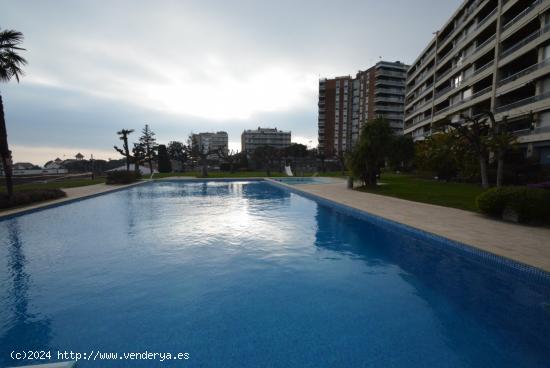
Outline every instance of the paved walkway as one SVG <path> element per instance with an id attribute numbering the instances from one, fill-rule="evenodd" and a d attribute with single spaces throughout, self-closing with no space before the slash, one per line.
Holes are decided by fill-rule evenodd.
<path id="1" fill-rule="evenodd" d="M 66 197 L 21 207 L 0 211 L 0 219 L 3 217 L 38 208 L 50 206 L 54 204 L 62 203 L 76 199 L 92 196 L 98 194 L 105 193 L 123 188 L 139 184 L 140 182 L 124 185 L 107 185 L 103 183 L 79 187 L 69 188 L 61 188 L 67 195 Z"/>
<path id="2" fill-rule="evenodd" d="M 334 184 L 296 185 L 293 187 L 373 214 L 457 241 L 474 246 L 483 250 L 539 268 L 550 272 L 550 229 L 520 225 L 494 220 L 473 212 L 416 202 L 385 196 L 350 190 L 346 188 L 345 183 Z"/>

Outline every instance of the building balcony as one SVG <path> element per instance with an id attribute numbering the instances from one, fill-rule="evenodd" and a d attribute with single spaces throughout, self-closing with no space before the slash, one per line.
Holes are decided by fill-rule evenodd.
<path id="1" fill-rule="evenodd" d="M 532 74 L 537 71 L 550 66 L 550 58 L 539 63 L 526 68 L 503 79 L 498 82 L 498 87 L 504 86 L 513 82 L 521 78 Z"/>
<path id="2" fill-rule="evenodd" d="M 432 98 L 414 107 L 408 112 L 406 113 L 410 116 L 414 115 L 417 112 L 421 111 L 427 106 L 431 105 L 433 102 Z"/>
<path id="3" fill-rule="evenodd" d="M 405 86 L 405 80 L 401 81 L 395 81 L 379 79 L 377 77 L 375 84 L 378 85 L 395 86 L 404 88 Z"/>
<path id="4" fill-rule="evenodd" d="M 485 71 L 489 71 L 490 67 L 494 65 L 494 61 L 492 61 L 475 70 L 473 74 L 472 74 L 466 78 L 458 85 L 453 86 L 449 86 L 435 94 L 436 104 L 440 99 L 442 100 L 444 96 L 448 95 L 450 92 L 455 90 L 455 89 L 468 86 L 468 82 L 471 85 L 476 79 L 476 77 L 483 75 Z"/>
<path id="5" fill-rule="evenodd" d="M 479 5 L 484 1 L 482 0 L 477 0 L 469 7 L 465 14 L 455 25 L 453 30 L 449 34 L 439 41 L 440 48 L 443 48 L 447 45 L 448 41 L 452 40 L 459 30 L 462 30 L 464 25 L 476 14 L 478 10 L 483 7 Z M 485 0 L 484 6 L 488 2 L 488 0 Z"/>
<path id="6" fill-rule="evenodd" d="M 473 104 L 477 102 L 475 100 L 486 95 L 493 90 L 491 85 L 475 93 L 470 96 L 459 101 L 442 109 L 435 112 L 434 115 L 434 120 L 438 120 L 436 118 L 440 118 L 443 113 L 451 114 L 457 111 L 461 108 L 466 104 L 470 102 Z"/>
<path id="7" fill-rule="evenodd" d="M 519 131 L 514 131 L 514 135 L 518 136 L 518 143 L 526 143 L 535 142 L 546 141 L 550 140 L 550 126 L 546 126 L 532 129 L 526 129 Z"/>
<path id="8" fill-rule="evenodd" d="M 402 114 L 395 114 L 387 113 L 383 113 L 381 114 L 377 114 L 377 115 L 385 118 L 388 119 L 402 120 L 404 119 L 404 115 Z"/>
<path id="9" fill-rule="evenodd" d="M 516 43 L 510 46 L 501 52 L 501 56 L 504 64 L 504 58 L 510 55 L 519 50 L 525 46 L 536 40 L 543 35 L 544 35 L 550 31 L 550 25 L 546 25 L 545 27 L 534 32 L 529 35 Z M 533 48 L 530 45 L 529 49 Z"/>
<path id="10" fill-rule="evenodd" d="M 451 55 L 459 52 L 465 45 L 479 34 L 489 22 L 495 20 L 497 12 L 497 8 L 496 8 L 484 18 L 478 22 L 475 28 L 468 34 L 461 39 L 457 41 L 455 45 L 443 56 L 438 59 L 438 65 L 444 65 L 448 60 Z"/>
<path id="11" fill-rule="evenodd" d="M 431 85 L 426 86 L 423 90 L 419 92 L 417 96 L 414 96 L 412 101 L 406 104 L 407 108 L 408 107 L 416 103 L 426 95 L 427 93 L 432 91 L 433 89 L 433 83 L 429 84 Z"/>
<path id="12" fill-rule="evenodd" d="M 400 95 L 402 96 L 405 92 L 405 90 L 404 89 L 400 89 L 386 88 L 380 87 L 375 89 L 375 93 L 377 94 L 381 93 L 390 94 Z"/>
<path id="13" fill-rule="evenodd" d="M 436 50 L 433 46 L 432 50 L 425 54 L 422 58 L 422 59 L 421 63 L 417 64 L 416 69 L 411 73 L 407 75 L 407 81 L 413 80 L 420 72 L 424 70 L 423 66 L 430 61 L 433 56 L 434 55 Z"/>
<path id="14" fill-rule="evenodd" d="M 408 131 L 416 129 L 421 126 L 423 126 L 430 123 L 431 119 L 431 116 L 427 116 L 419 120 L 411 122 L 410 124 L 405 124 L 405 130 L 409 130 Z"/>
<path id="15" fill-rule="evenodd" d="M 401 78 L 405 79 L 406 77 L 406 72 L 405 70 L 401 72 L 392 71 L 382 68 L 376 70 L 376 75 L 387 76 Z"/>
<path id="16" fill-rule="evenodd" d="M 545 2 L 542 0 L 537 0 L 502 26 L 502 39 L 506 38 L 516 30 L 511 28 L 517 24 L 520 28 L 524 23 L 529 21 L 531 17 L 527 16 L 536 16 L 542 12 L 542 9 L 539 9 L 539 6 Z M 518 24 L 523 20 L 522 24 Z M 546 3 L 545 6 L 549 6 Z"/>
<path id="17" fill-rule="evenodd" d="M 497 107 L 495 110 L 497 114 L 509 111 L 516 108 L 521 107 L 545 100 L 549 98 L 550 98 L 550 92 L 547 92 L 542 94 L 533 96 L 516 101 L 512 103 L 508 103 L 508 104 Z"/>
<path id="18" fill-rule="evenodd" d="M 429 76 L 432 76 L 435 68 L 431 66 L 431 68 L 425 71 L 421 76 L 417 77 L 418 79 L 410 89 L 408 95 L 410 95 L 417 91 L 418 89 L 424 82 Z"/>
<path id="19" fill-rule="evenodd" d="M 450 68 L 437 78 L 436 82 L 436 86 L 441 84 L 449 74 L 454 72 L 466 66 L 473 60 L 482 53 L 481 50 L 486 51 L 485 48 L 489 48 L 489 46 L 496 40 L 496 35 L 493 35 L 483 42 L 476 47 L 471 54 L 465 57 L 460 64 L 457 64 Z"/>
<path id="20" fill-rule="evenodd" d="M 404 103 L 404 98 L 402 97 L 390 97 L 382 96 L 379 96 L 375 97 L 375 102 L 389 102 L 400 103 Z"/>
<path id="21" fill-rule="evenodd" d="M 376 105 L 374 109 L 375 111 L 390 112 L 403 112 L 403 106 L 384 106 Z"/>

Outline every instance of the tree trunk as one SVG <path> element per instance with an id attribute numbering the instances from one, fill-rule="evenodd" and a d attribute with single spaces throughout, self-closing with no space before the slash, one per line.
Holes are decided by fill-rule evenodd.
<path id="1" fill-rule="evenodd" d="M 482 183 L 482 187 L 486 190 L 489 186 L 487 170 L 487 162 L 484 156 L 480 154 L 479 159 L 480 167 L 480 171 Z"/>
<path id="2" fill-rule="evenodd" d="M 0 93 L 0 157 L 1 155 L 6 187 L 8 197 L 11 198 L 13 194 L 12 167 L 12 161 L 11 152 L 9 149 L 7 137 L 7 131 L 4 112 L 2 97 Z"/>
<path id="3" fill-rule="evenodd" d="M 126 135 L 124 138 L 124 144 L 126 163 L 126 171 L 130 171 L 130 154 L 128 144 L 128 140 Z"/>
<path id="4" fill-rule="evenodd" d="M 152 176 L 153 172 L 153 164 L 151 159 L 149 157 L 148 163 L 149 163 L 150 173 Z"/>
<path id="5" fill-rule="evenodd" d="M 181 160 L 181 172 L 185 172 L 185 160 Z"/>
<path id="6" fill-rule="evenodd" d="M 497 168 L 497 172 L 496 185 L 497 187 L 501 187 L 503 183 L 503 177 L 504 161 L 503 157 L 499 155 L 498 159 Z"/>

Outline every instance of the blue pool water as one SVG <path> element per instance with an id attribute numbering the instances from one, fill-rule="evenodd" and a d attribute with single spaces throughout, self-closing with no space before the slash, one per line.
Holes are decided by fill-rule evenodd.
<path id="1" fill-rule="evenodd" d="M 188 361 L 79 361 L 81 367 L 166 366 L 193 367 L 548 367 L 550 356 L 550 281 L 513 271 L 501 265 L 398 232 L 394 228 L 378 226 L 263 182 L 173 182 L 152 183 L 2 221 L 0 230 L 0 366 L 30 364 L 11 360 L 11 351 L 42 350 L 84 352 L 189 352 Z"/>

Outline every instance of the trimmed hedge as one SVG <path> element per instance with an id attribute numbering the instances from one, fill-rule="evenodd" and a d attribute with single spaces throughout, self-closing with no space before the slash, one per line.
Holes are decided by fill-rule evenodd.
<path id="1" fill-rule="evenodd" d="M 30 190 L 24 190 L 15 192 L 11 198 L 8 198 L 7 194 L 3 193 L 0 196 L 0 208 L 3 209 L 30 204 L 43 201 L 56 199 L 66 197 L 66 193 L 59 189 L 34 189 Z"/>
<path id="2" fill-rule="evenodd" d="M 106 184 L 129 184 L 135 182 L 141 178 L 140 173 L 135 171 L 113 171 L 107 173 Z"/>
<path id="3" fill-rule="evenodd" d="M 490 189 L 476 197 L 476 203 L 479 210 L 483 213 L 493 217 L 502 218 L 505 212 L 513 212 L 517 217 L 518 222 L 522 223 L 533 224 L 550 223 L 550 192 L 542 189 L 523 187 L 502 187 Z"/>

